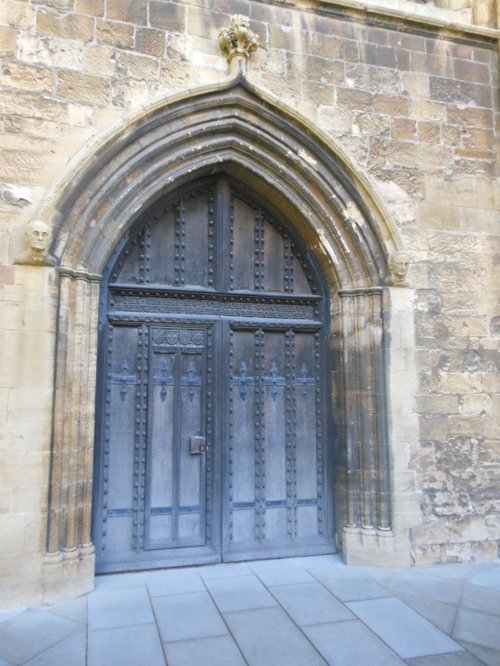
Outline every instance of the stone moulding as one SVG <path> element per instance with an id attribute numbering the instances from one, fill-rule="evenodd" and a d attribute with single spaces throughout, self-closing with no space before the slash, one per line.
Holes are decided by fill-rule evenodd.
<path id="1" fill-rule="evenodd" d="M 395 227 L 366 180 L 332 142 L 308 122 L 247 82 L 240 76 L 224 85 L 173 98 L 144 112 L 94 151 L 78 174 L 70 174 L 66 185 L 59 188 L 51 219 L 55 219 L 53 251 L 59 258 L 59 317 L 56 347 L 56 377 L 45 576 L 46 601 L 89 590 L 93 584 L 94 555 L 91 540 L 91 518 L 99 279 L 111 253 L 140 214 L 166 193 L 194 179 L 223 172 L 266 201 L 267 208 L 279 210 L 302 237 L 319 265 L 329 288 L 331 320 L 331 369 L 334 386 L 342 387 L 333 398 L 337 424 L 336 515 L 338 541 L 348 559 L 351 535 L 370 531 L 394 541 L 392 529 L 387 420 L 385 334 L 388 305 L 381 286 L 388 275 L 388 254 L 401 248 Z M 360 546 L 368 562 L 372 556 L 373 542 Z M 358 431 L 352 424 L 360 419 Z"/>

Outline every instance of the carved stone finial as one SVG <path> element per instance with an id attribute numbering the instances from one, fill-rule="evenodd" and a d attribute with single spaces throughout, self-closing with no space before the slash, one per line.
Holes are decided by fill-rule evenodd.
<path id="1" fill-rule="evenodd" d="M 234 14 L 230 20 L 230 26 L 221 30 L 219 34 L 219 42 L 221 50 L 226 54 L 229 64 L 235 56 L 243 56 L 246 60 L 258 47 L 259 38 L 254 32 L 250 30 L 250 22 L 248 17 L 238 14 Z"/>
<path id="2" fill-rule="evenodd" d="M 45 266 L 54 266 L 55 260 L 48 254 L 51 238 L 51 231 L 48 225 L 44 221 L 38 220 L 32 220 L 26 224 L 24 236 L 25 240 L 25 249 L 15 259 L 16 264 L 38 265 Z"/>
<path id="3" fill-rule="evenodd" d="M 389 268 L 391 275 L 390 280 L 390 284 L 395 287 L 409 287 L 410 285 L 406 278 L 408 272 L 410 261 L 409 254 L 405 251 L 396 251 L 391 254 L 389 258 Z"/>

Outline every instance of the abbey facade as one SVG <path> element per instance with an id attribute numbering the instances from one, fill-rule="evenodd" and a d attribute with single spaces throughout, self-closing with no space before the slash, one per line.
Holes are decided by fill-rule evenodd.
<path id="1" fill-rule="evenodd" d="M 499 340 L 498 273 L 500 185 L 497 162 L 498 92 L 498 9 L 494 0 L 316 0 L 306 3 L 299 0 L 1 0 L 0 5 L 0 220 L 1 330 L 0 401 L 0 603 L 4 608 L 53 602 L 91 590 L 96 573 L 334 552 L 352 564 L 397 567 L 498 558 L 500 541 Z"/>

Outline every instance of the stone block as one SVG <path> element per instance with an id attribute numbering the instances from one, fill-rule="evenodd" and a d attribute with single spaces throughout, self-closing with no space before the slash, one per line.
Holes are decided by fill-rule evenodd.
<path id="1" fill-rule="evenodd" d="M 37 5 L 43 5 L 57 9 L 63 11 L 69 11 L 73 10 L 74 0 L 33 0 L 32 4 Z"/>
<path id="2" fill-rule="evenodd" d="M 447 119 L 450 124 L 468 126 L 466 127 L 474 126 L 486 128 L 492 128 L 494 125 L 494 121 L 493 112 L 487 109 L 475 108 L 466 108 L 452 104 L 447 106 Z"/>
<path id="3" fill-rule="evenodd" d="M 42 9 L 37 14 L 37 31 L 40 33 L 45 33 L 60 37 L 82 41 L 91 41 L 94 36 L 94 23 L 91 17 L 74 14 L 59 14 L 55 11 Z"/>
<path id="4" fill-rule="evenodd" d="M 8 27 L 26 31 L 32 29 L 35 23 L 35 9 L 29 4 L 20 0 L 0 0 L 0 26 Z"/>
<path id="5" fill-rule="evenodd" d="M 373 65 L 358 63 L 355 64 L 345 63 L 345 79 L 347 87 L 365 90 L 382 95 L 393 96 L 401 95 L 402 89 L 399 73 L 393 70 L 384 68 L 379 68 Z"/>
<path id="6" fill-rule="evenodd" d="M 402 90 L 413 100 L 417 98 L 422 99 L 429 99 L 429 76 L 423 73 L 411 72 L 401 72 L 402 84 Z"/>
<path id="7" fill-rule="evenodd" d="M 41 37 L 27 33 L 20 33 L 18 36 L 17 47 L 17 54 L 18 60 L 33 64 L 45 65 L 51 67 L 63 67 L 66 69 L 80 69 L 81 67 L 84 44 L 76 41 L 49 36 Z"/>
<path id="8" fill-rule="evenodd" d="M 8 88 L 12 88 L 34 92 L 52 92 L 54 75 L 52 70 L 44 67 L 35 67 L 19 63 L 14 62 L 3 65 L 0 71 L 0 85 Z"/>
<path id="9" fill-rule="evenodd" d="M 418 140 L 427 143 L 439 144 L 441 140 L 441 126 L 437 123 L 432 122 L 428 121 L 420 121 L 418 124 Z"/>
<path id="10" fill-rule="evenodd" d="M 135 39 L 135 50 L 141 53 L 152 56 L 163 56 L 165 52 L 166 37 L 163 31 L 147 28 L 137 28 Z"/>
<path id="11" fill-rule="evenodd" d="M 187 28 L 186 32 L 194 38 L 199 37 L 210 40 L 216 47 L 218 51 L 218 37 L 220 30 L 227 27 L 228 23 L 228 19 L 227 14 L 219 13 L 212 11 L 208 11 L 200 7 L 189 7 L 187 10 Z M 257 21 L 251 21 L 251 30 L 258 35 L 266 35 L 265 27 Z M 175 30 L 180 32 L 183 30 L 178 26 Z M 279 48 L 278 45 L 271 44 L 275 47 Z"/>
<path id="12" fill-rule="evenodd" d="M 106 18 L 115 21 L 125 22 L 137 25 L 147 25 L 147 0 L 107 0 L 106 9 Z"/>
<path id="13" fill-rule="evenodd" d="M 474 24 L 492 27 L 497 27 L 497 13 L 495 0 L 475 0 L 472 4 L 472 19 Z"/>
<path id="14" fill-rule="evenodd" d="M 97 105 L 105 105 L 109 102 L 110 96 L 110 82 L 106 79 L 102 77 L 78 72 L 73 72 L 59 71 L 57 78 L 57 92 L 59 96 L 72 100 L 86 102 Z"/>
<path id="15" fill-rule="evenodd" d="M 315 32 L 306 33 L 306 41 L 305 48 L 307 53 L 329 59 L 341 59 L 342 40 L 336 38 L 331 35 L 327 35 Z M 288 30 L 285 32 L 288 36 L 287 41 L 280 46 L 284 48 L 291 47 L 294 40 L 292 31 Z M 273 43 L 273 33 L 271 30 L 270 39 L 270 43 Z"/>
<path id="16" fill-rule="evenodd" d="M 454 104 L 460 103 L 465 105 L 482 107 L 491 109 L 493 104 L 491 87 L 480 84 L 460 81 L 442 77 L 431 76 L 429 82 L 431 100 Z"/>
<path id="17" fill-rule="evenodd" d="M 8 27 L 0 26 L 0 57 L 2 58 L 9 59 L 15 56 L 16 48 L 16 31 L 12 28 Z"/>
<path id="18" fill-rule="evenodd" d="M 403 118 L 393 118 L 391 122 L 391 135 L 394 139 L 401 140 L 405 140 L 414 141 L 416 138 L 416 121 L 411 119 Z"/>
<path id="19" fill-rule="evenodd" d="M 374 110 L 379 113 L 383 113 L 395 116 L 408 116 L 409 110 L 409 104 L 408 100 L 402 97 L 393 97 L 377 94 L 374 98 Z"/>
<path id="20" fill-rule="evenodd" d="M 134 26 L 130 24 L 122 23 L 100 19 L 97 19 L 95 31 L 96 35 L 96 40 L 101 43 L 111 45 L 120 48 L 132 48 L 134 44 Z"/>
<path id="21" fill-rule="evenodd" d="M 379 67 L 396 68 L 396 53 L 395 48 L 368 43 L 361 46 L 360 53 L 360 59 L 374 66 Z"/>
<path id="22" fill-rule="evenodd" d="M 19 513 L 8 515 L 0 515 L 0 557 L 8 555 L 20 556 L 24 552 L 25 531 L 25 516 Z"/>
<path id="23" fill-rule="evenodd" d="M 115 106 L 132 109 L 144 104 L 149 99 L 149 92 L 148 83 L 144 81 L 134 80 L 129 81 L 125 80 L 117 80 L 113 82 L 112 89 L 112 102 Z"/>
<path id="24" fill-rule="evenodd" d="M 116 71 L 116 52 L 115 47 L 90 44 L 85 47 L 83 55 L 83 69 L 89 73 L 99 72 L 100 76 L 113 76 Z"/>
<path id="25" fill-rule="evenodd" d="M 343 106 L 352 109 L 371 110 L 373 107 L 374 95 L 366 91 L 346 88 L 340 86 L 336 88 L 336 96 L 337 104 L 342 107 Z"/>
<path id="26" fill-rule="evenodd" d="M 412 52 L 410 56 L 410 65 L 411 71 L 431 74 L 442 77 L 453 77 L 453 60 L 445 56 L 426 53 Z"/>
<path id="27" fill-rule="evenodd" d="M 182 88 L 187 87 L 194 78 L 195 70 L 191 65 L 164 60 L 161 64 L 160 71 L 160 82 L 165 85 L 171 86 L 174 88 Z"/>
<path id="28" fill-rule="evenodd" d="M 76 13 L 89 15 L 93 17 L 104 17 L 105 0 L 76 0 L 75 9 Z"/>
<path id="29" fill-rule="evenodd" d="M 159 59 L 144 55 L 124 52 L 119 55 L 117 65 L 117 71 L 119 75 L 141 80 L 158 80 L 159 74 Z"/>
<path id="30" fill-rule="evenodd" d="M 191 36 L 183 34 L 174 34 L 176 33 L 167 35 L 167 54 L 170 59 L 174 61 L 189 61 L 192 59 L 193 51 L 193 41 Z M 198 48 L 202 48 L 198 39 L 196 43 Z"/>
<path id="31" fill-rule="evenodd" d="M 467 60 L 454 60 L 454 78 L 475 83 L 490 84 L 491 80 L 490 68 L 484 64 Z"/>
<path id="32" fill-rule="evenodd" d="M 182 33 L 186 31 L 187 8 L 179 4 L 174 4 L 162 2 L 158 0 L 150 0 L 149 17 L 151 27 L 157 29 L 166 30 L 172 32 Z M 207 33 L 208 26 L 205 26 L 205 32 L 201 32 L 204 37 Z M 191 34 L 191 25 L 189 28 L 189 34 Z"/>

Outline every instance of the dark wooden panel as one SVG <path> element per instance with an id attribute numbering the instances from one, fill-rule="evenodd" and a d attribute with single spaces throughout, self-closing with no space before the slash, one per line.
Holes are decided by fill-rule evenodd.
<path id="1" fill-rule="evenodd" d="M 332 551 L 333 547 L 327 508 L 332 496 L 330 484 L 325 484 L 326 443 L 322 414 L 328 402 L 320 361 L 323 324 L 322 298 L 304 254 L 281 223 L 277 223 L 261 205 L 233 190 L 224 178 L 191 187 L 165 198 L 144 214 L 123 244 L 107 279 L 107 301 L 100 318 L 111 323 L 103 357 L 109 365 L 101 378 L 106 402 L 101 437 L 99 485 L 96 490 L 100 503 L 95 530 L 99 532 L 98 569 L 111 570 L 212 561 L 217 557 L 230 560 Z"/>

